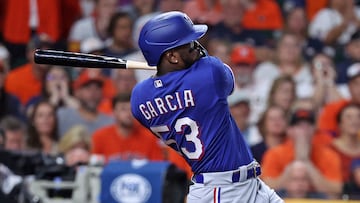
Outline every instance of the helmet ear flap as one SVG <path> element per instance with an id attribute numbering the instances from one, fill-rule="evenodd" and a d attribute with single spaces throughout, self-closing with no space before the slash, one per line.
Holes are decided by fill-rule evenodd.
<path id="1" fill-rule="evenodd" d="M 165 51 L 169 50 L 176 47 L 189 43 L 202 37 L 206 33 L 207 29 L 207 25 L 194 25 L 190 18 L 184 13 L 177 11 L 171 11 L 159 15 L 148 21 L 143 27 L 140 33 L 138 43 L 141 50 L 149 66 L 154 66 L 158 65 L 160 59 Z"/>

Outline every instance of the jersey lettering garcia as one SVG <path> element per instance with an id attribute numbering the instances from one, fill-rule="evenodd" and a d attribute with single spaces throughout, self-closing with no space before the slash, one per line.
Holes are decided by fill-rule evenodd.
<path id="1" fill-rule="evenodd" d="M 243 165 L 249 164 L 253 159 L 252 155 L 241 133 L 231 115 L 227 102 L 227 98 L 233 90 L 234 86 L 234 79 L 230 68 L 215 57 L 206 56 L 194 63 L 190 68 L 165 74 L 164 76 L 150 78 L 139 83 L 135 86 L 132 93 L 131 102 L 132 113 L 136 119 L 168 145 L 182 154 L 191 167 L 194 173 L 212 172 L 233 170 Z"/>

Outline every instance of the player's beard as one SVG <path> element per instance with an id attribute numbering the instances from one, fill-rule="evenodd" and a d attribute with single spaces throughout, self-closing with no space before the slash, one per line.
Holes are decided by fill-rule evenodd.
<path id="1" fill-rule="evenodd" d="M 181 54 L 180 56 L 182 59 L 186 68 L 187 68 L 191 67 L 194 63 L 195 62 L 203 56 L 200 54 L 200 50 L 196 49 L 186 54 Z"/>

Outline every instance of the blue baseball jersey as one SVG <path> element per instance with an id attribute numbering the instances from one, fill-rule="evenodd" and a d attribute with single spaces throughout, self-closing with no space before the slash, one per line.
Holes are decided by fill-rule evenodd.
<path id="1" fill-rule="evenodd" d="M 160 138 L 167 144 L 182 154 L 191 167 L 194 173 L 215 172 L 232 170 L 236 169 L 240 166 L 249 164 L 253 159 L 251 152 L 231 115 L 227 102 L 227 98 L 233 90 L 234 86 L 234 78 L 231 69 L 218 59 L 210 56 L 205 56 L 195 62 L 190 68 L 178 71 L 171 72 L 158 77 L 152 77 L 137 84 L 133 90 L 131 100 L 131 106 L 133 114 L 136 119 Z"/>

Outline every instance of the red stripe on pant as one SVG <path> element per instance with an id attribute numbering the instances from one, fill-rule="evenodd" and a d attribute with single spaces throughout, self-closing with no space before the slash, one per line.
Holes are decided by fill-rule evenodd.
<path id="1" fill-rule="evenodd" d="M 214 201 L 212 202 L 216 203 L 220 203 L 220 194 L 221 188 L 214 188 L 214 192 L 213 199 Z"/>

